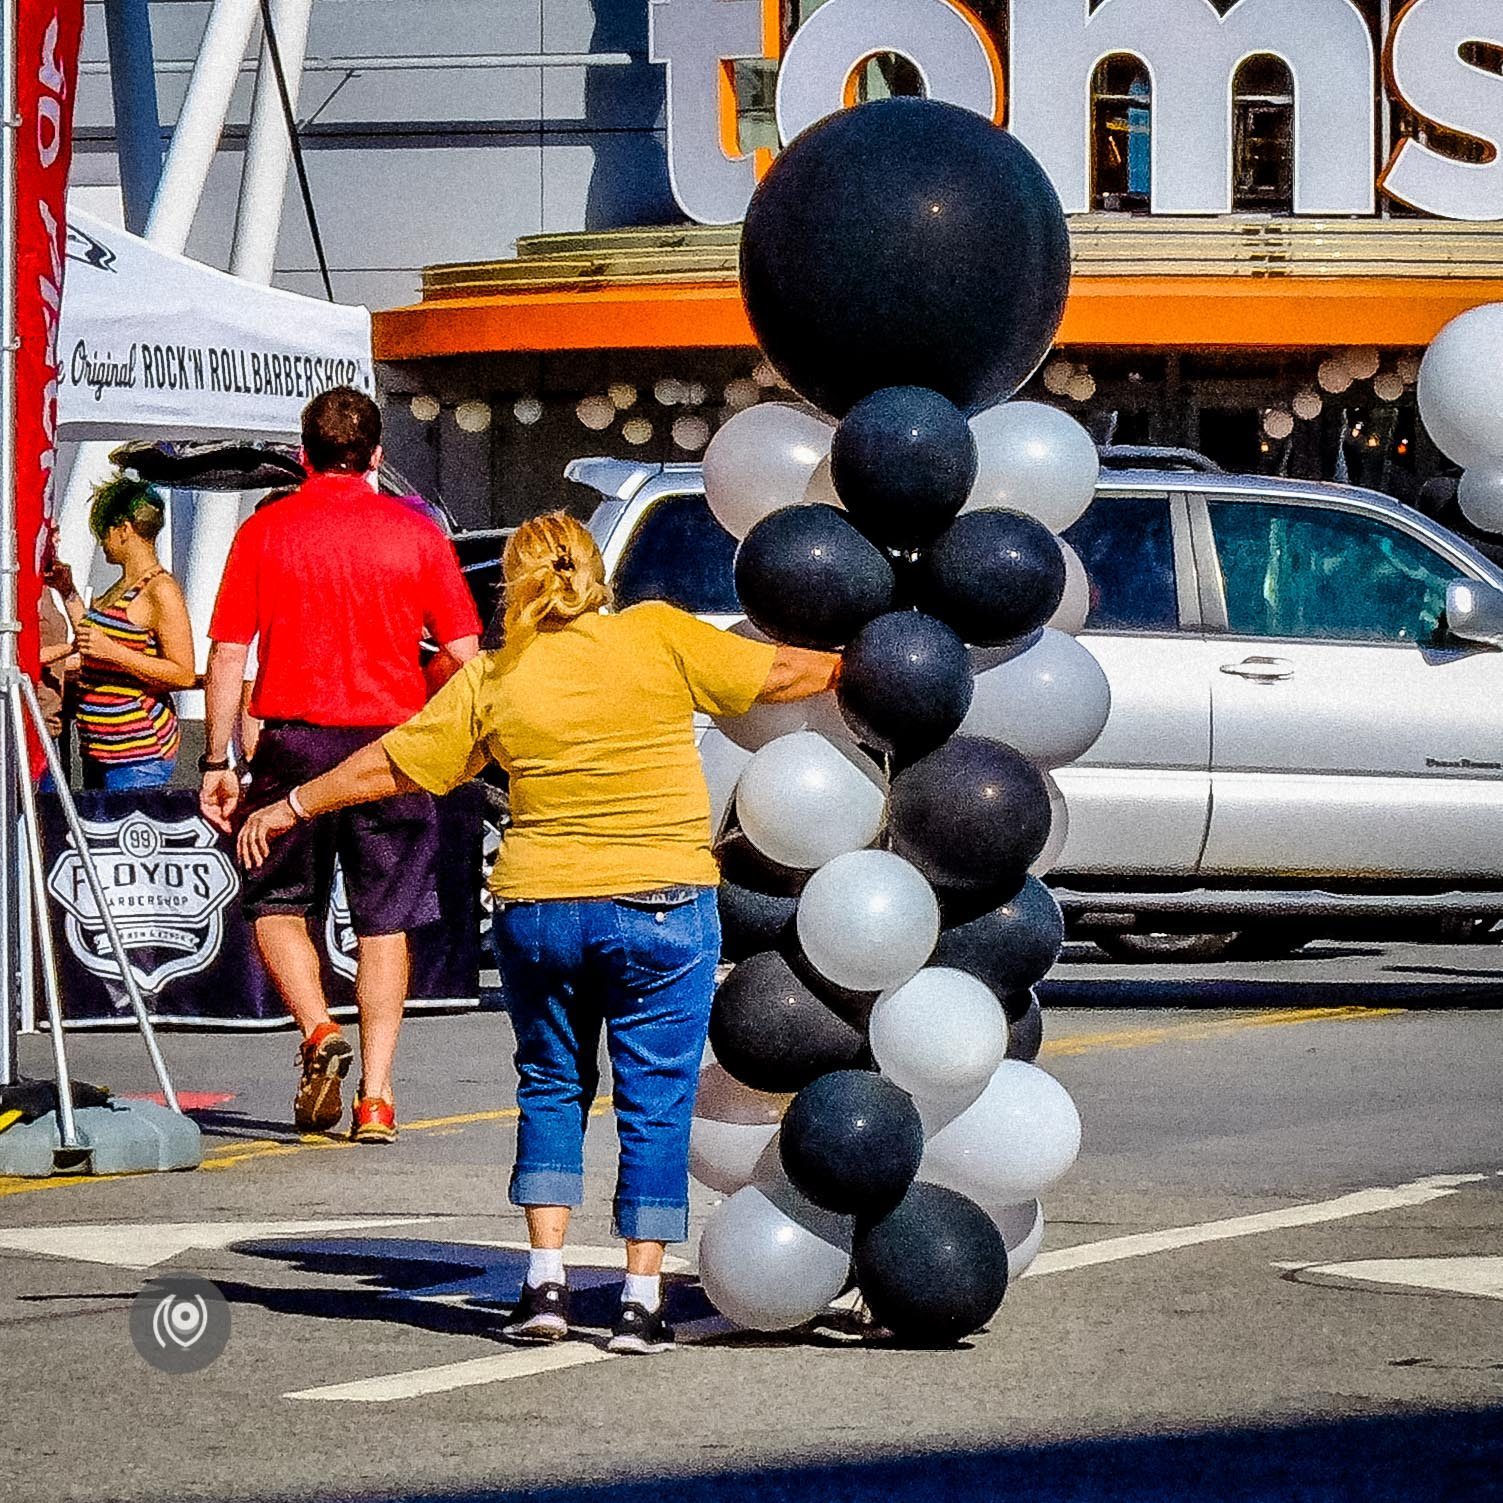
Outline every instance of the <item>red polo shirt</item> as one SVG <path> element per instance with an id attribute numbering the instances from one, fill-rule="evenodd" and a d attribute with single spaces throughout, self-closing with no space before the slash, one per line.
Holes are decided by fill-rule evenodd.
<path id="1" fill-rule="evenodd" d="M 426 694 L 419 649 L 425 633 L 440 644 L 479 634 L 481 624 L 450 543 L 434 524 L 397 500 L 375 494 L 361 476 L 318 473 L 289 496 L 254 514 L 239 530 L 229 556 L 209 630 L 211 640 L 247 644 L 259 637 L 259 672 L 250 709 L 257 717 L 334 726 L 395 727 L 424 706 Z"/>

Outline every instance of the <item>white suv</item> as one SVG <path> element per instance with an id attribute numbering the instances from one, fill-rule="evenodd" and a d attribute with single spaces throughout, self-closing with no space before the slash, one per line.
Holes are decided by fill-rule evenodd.
<path id="1" fill-rule="evenodd" d="M 1503 572 L 1460 538 L 1386 496 L 1349 487 L 1220 474 L 1203 462 L 1186 469 L 1104 471 L 1096 502 L 1065 535 L 1083 559 L 1092 583 L 1092 612 L 1082 638 L 1106 670 L 1113 696 L 1107 729 L 1083 761 L 1056 773 L 1069 805 L 1069 837 L 1050 883 L 1073 925 L 1116 954 L 1280 953 L 1342 920 L 1427 916 L 1454 919 L 1503 915 L 1503 653 Z M 604 496 L 590 520 L 623 603 L 662 597 L 726 625 L 740 617 L 731 571 L 735 544 L 708 513 L 698 467 L 584 459 L 567 473 Z"/>

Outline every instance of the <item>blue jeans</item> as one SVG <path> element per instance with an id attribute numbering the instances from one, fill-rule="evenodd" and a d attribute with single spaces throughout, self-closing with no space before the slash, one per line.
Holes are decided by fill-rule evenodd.
<path id="1" fill-rule="evenodd" d="M 170 782 L 175 766 L 175 759 L 157 758 L 116 764 L 94 763 L 84 758 L 83 779 L 85 788 L 90 790 L 125 791 L 152 789 L 166 786 Z"/>
<path id="2" fill-rule="evenodd" d="M 685 888 L 652 897 L 512 902 L 500 912 L 493 930 L 505 1001 L 516 1039 L 520 1122 L 510 1198 L 518 1206 L 582 1204 L 584 1133 L 599 1084 L 599 1041 L 603 1024 L 612 1067 L 620 1156 L 614 1210 L 616 1231 L 626 1239 L 677 1242 L 688 1238 L 688 1140 L 720 949 L 719 917 L 713 889 Z"/>

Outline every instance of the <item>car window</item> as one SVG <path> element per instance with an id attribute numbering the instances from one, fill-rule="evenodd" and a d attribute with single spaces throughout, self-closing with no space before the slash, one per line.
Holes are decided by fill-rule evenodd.
<path id="1" fill-rule="evenodd" d="M 1099 495 L 1083 516 L 1061 535 L 1079 554 L 1090 581 L 1090 610 L 1085 629 L 1099 631 L 1174 631 L 1180 626 L 1174 567 L 1172 526 L 1167 496 Z"/>
<path id="2" fill-rule="evenodd" d="M 1443 616 L 1448 584 L 1461 576 L 1461 569 L 1397 526 L 1358 513 L 1291 504 L 1210 500 L 1208 506 L 1223 577 L 1230 632 L 1247 636 L 1395 642 L 1426 644 L 1436 641 Z"/>
<path id="3" fill-rule="evenodd" d="M 741 614 L 734 583 L 735 538 L 716 521 L 702 493 L 663 497 L 651 505 L 630 538 L 617 567 L 614 583 L 616 602 L 623 607 L 647 600 L 665 601 L 697 614 Z"/>

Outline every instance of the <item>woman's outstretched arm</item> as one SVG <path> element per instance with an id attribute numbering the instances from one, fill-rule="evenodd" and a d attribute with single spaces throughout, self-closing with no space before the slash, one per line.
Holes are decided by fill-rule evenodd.
<path id="1" fill-rule="evenodd" d="M 757 698 L 758 703 L 779 703 L 796 701 L 812 697 L 833 688 L 838 679 L 841 657 L 837 654 L 779 645 L 768 678 Z"/>
<path id="2" fill-rule="evenodd" d="M 352 754 L 336 767 L 293 790 L 303 818 L 311 818 L 343 808 L 417 791 L 420 787 L 396 767 L 379 741 Z M 299 823 L 299 814 L 285 798 L 250 815 L 241 831 L 236 844 L 240 861 L 248 870 L 256 870 L 265 862 L 272 842 Z"/>

